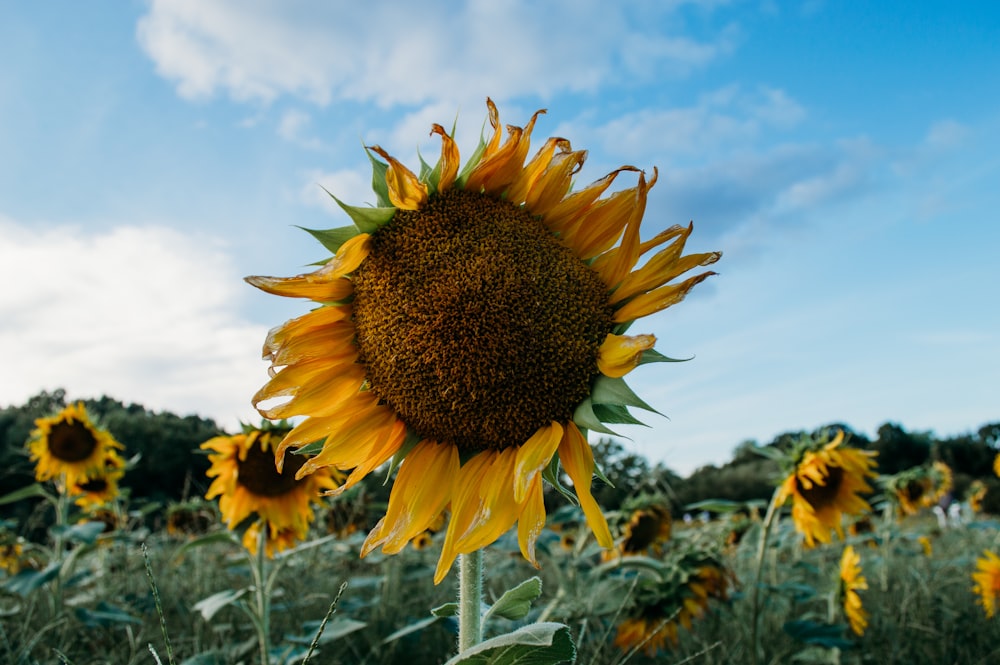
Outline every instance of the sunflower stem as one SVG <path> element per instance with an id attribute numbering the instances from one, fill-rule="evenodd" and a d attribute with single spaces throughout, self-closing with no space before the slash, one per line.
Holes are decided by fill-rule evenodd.
<path id="1" fill-rule="evenodd" d="M 483 584 L 483 550 L 479 549 L 470 553 L 459 555 L 459 653 L 463 652 L 482 641 L 482 606 Z"/>
<path id="2" fill-rule="evenodd" d="M 268 534 L 268 521 L 261 519 L 258 537 L 256 555 L 250 552 L 250 557 L 253 561 L 251 568 L 254 579 L 257 621 L 255 625 L 258 633 L 258 642 L 261 653 L 261 665 L 269 665 L 270 659 L 269 633 L 270 627 L 269 615 L 270 611 L 268 592 L 269 592 L 266 573 L 266 542 Z"/>
<path id="3" fill-rule="evenodd" d="M 756 560 L 755 579 L 752 592 L 751 617 L 751 637 L 750 641 L 751 661 L 753 665 L 759 665 L 759 634 L 758 630 L 760 609 L 760 593 L 765 555 L 769 538 L 777 513 L 777 498 L 781 487 L 775 489 L 762 525 Z"/>

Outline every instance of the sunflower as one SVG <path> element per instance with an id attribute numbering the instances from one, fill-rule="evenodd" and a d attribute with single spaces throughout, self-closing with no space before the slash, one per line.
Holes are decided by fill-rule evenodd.
<path id="1" fill-rule="evenodd" d="M 687 271 L 719 260 L 719 252 L 681 255 L 693 227 L 674 226 L 643 242 L 638 234 L 649 190 L 658 178 L 626 165 L 577 192 L 569 190 L 587 155 L 562 138 L 551 138 L 526 162 L 537 111 L 524 128 L 508 126 L 504 142 L 496 105 L 486 100 L 492 132 L 462 169 L 456 141 L 437 123 L 431 129 L 443 142 L 437 165 L 422 164 L 419 177 L 377 145 L 369 148 L 377 207 L 354 207 L 337 201 L 354 222 L 353 227 L 311 232 L 335 255 L 316 271 L 290 278 L 248 277 L 247 282 L 274 295 L 311 299 L 319 307 L 270 331 L 263 347 L 273 375 L 252 400 L 265 419 L 307 416 L 278 446 L 279 465 L 291 448 L 307 455 L 297 478 L 330 466 L 350 472 L 342 492 L 391 459 L 398 468 L 386 512 L 362 546 L 362 556 L 380 546 L 386 554 L 398 552 L 449 504 L 452 510 L 434 580 L 440 583 L 458 555 L 484 548 L 517 523 L 521 553 L 536 566 L 534 545 L 545 523 L 541 478 L 557 483 L 560 463 L 572 482 L 588 522 L 603 548 L 614 546 L 607 523 L 590 490 L 595 467 L 587 431 L 611 432 L 604 423 L 636 423 L 627 406 L 652 410 L 626 386 L 623 377 L 639 364 L 668 359 L 654 351 L 654 336 L 624 334 L 634 321 L 680 302 L 711 270 L 671 283 Z M 601 196 L 623 172 L 638 174 L 636 187 Z M 288 397 L 282 404 L 265 406 L 271 399 Z M 638 269 L 641 256 L 657 249 Z"/>
<path id="2" fill-rule="evenodd" d="M 979 595 L 977 602 L 984 608 L 987 618 L 992 618 L 996 612 L 1000 595 L 1000 557 L 989 551 L 984 551 L 984 556 L 977 559 L 977 572 L 971 574 L 974 582 L 973 591 Z"/>
<path id="3" fill-rule="evenodd" d="M 803 452 L 792 470 L 782 483 L 775 499 L 777 505 L 783 505 L 788 499 L 792 498 L 792 517 L 796 529 L 803 534 L 808 548 L 817 542 L 829 543 L 832 529 L 843 539 L 842 518 L 844 514 L 857 516 L 871 510 L 870 506 L 858 493 L 872 491 L 866 480 L 877 476 L 873 470 L 875 453 L 841 446 L 845 435 L 839 430 L 833 440 L 824 445 L 822 440 Z"/>
<path id="4" fill-rule="evenodd" d="M 672 521 L 669 509 L 665 505 L 658 503 L 648 503 L 633 510 L 628 521 L 622 529 L 622 537 L 616 548 L 618 556 L 632 556 L 648 554 L 659 555 L 663 553 L 663 545 L 670 540 L 672 532 Z"/>
<path id="5" fill-rule="evenodd" d="M 1000 476 L 1000 453 L 998 453 L 994 460 L 993 467 L 994 473 L 998 476 Z"/>
<path id="6" fill-rule="evenodd" d="M 982 504 L 988 490 L 987 486 L 982 481 L 977 479 L 972 482 L 969 486 L 966 493 L 966 500 L 972 513 L 975 514 L 982 511 Z"/>
<path id="7" fill-rule="evenodd" d="M 199 497 L 189 501 L 170 505 L 167 510 L 166 521 L 166 531 L 169 536 L 178 538 L 182 537 L 206 535 L 217 521 L 217 513 L 214 508 L 214 504 L 208 503 Z"/>
<path id="8" fill-rule="evenodd" d="M 213 479 L 205 499 L 220 497 L 219 507 L 228 528 L 232 530 L 254 513 L 260 520 L 245 531 L 243 541 L 248 550 L 256 552 L 261 531 L 260 522 L 267 524 L 266 551 L 268 556 L 292 546 L 306 536 L 314 515 L 312 503 L 320 503 L 320 492 L 336 488 L 335 472 L 331 469 L 322 469 L 303 478 L 296 478 L 295 473 L 306 462 L 301 456 L 290 456 L 283 471 L 278 471 L 275 466 L 275 448 L 290 428 L 281 424 L 261 429 L 246 426 L 244 433 L 232 436 L 219 436 L 202 443 L 201 448 L 212 451 L 209 455 L 211 465 L 206 475 Z"/>
<path id="9" fill-rule="evenodd" d="M 68 486 L 68 493 L 71 497 L 75 497 L 75 504 L 84 509 L 93 510 L 109 504 L 117 498 L 119 493 L 118 481 L 124 476 L 125 468 L 125 462 L 115 449 L 111 449 L 106 452 L 103 474 L 72 484 Z"/>
<path id="10" fill-rule="evenodd" d="M 701 617 L 707 612 L 710 598 L 727 600 L 730 575 L 714 557 L 688 554 L 673 562 L 666 578 L 655 580 L 645 579 L 641 580 L 631 607 L 627 611 L 628 617 L 619 625 L 614 644 L 626 653 L 640 647 L 651 658 L 667 646 L 679 643 L 679 627 L 691 630 L 693 620 Z"/>
<path id="11" fill-rule="evenodd" d="M 948 465 L 941 461 L 934 461 L 928 473 L 931 484 L 931 488 L 930 492 L 926 493 L 923 499 L 925 506 L 930 507 L 938 504 L 953 489 L 953 474 L 951 469 Z"/>
<path id="12" fill-rule="evenodd" d="M 884 477 L 883 482 L 889 496 L 896 505 L 899 517 L 917 514 L 924 507 L 928 504 L 928 497 L 933 489 L 933 482 L 926 467 L 920 466 L 911 468 L 890 476 Z"/>
<path id="13" fill-rule="evenodd" d="M 65 408 L 54 416 L 37 419 L 27 446 L 32 461 L 36 462 L 35 476 L 37 481 L 59 480 L 66 487 L 73 487 L 104 474 L 106 460 L 109 452 L 123 447 L 109 432 L 94 425 L 88 415 L 81 401 Z"/>
<path id="14" fill-rule="evenodd" d="M 861 573 L 860 556 L 854 550 L 853 546 L 848 545 L 844 548 L 840 564 L 840 574 L 839 595 L 846 617 L 853 632 L 858 636 L 862 636 L 868 624 L 867 619 L 868 615 L 863 608 L 858 590 L 864 590 L 868 588 L 867 581 Z"/>

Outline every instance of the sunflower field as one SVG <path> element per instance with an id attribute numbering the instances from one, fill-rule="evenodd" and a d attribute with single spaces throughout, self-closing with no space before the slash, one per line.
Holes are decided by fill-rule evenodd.
<path id="1" fill-rule="evenodd" d="M 263 341 L 262 380 L 247 396 L 262 419 L 226 433 L 196 418 L 160 420 L 170 427 L 129 431 L 111 418 L 114 404 L 36 400 L 34 417 L 5 441 L 12 471 L 28 466 L 27 481 L 0 497 L 13 510 L 0 529 L 0 655 L 9 663 L 154 663 L 161 664 L 423 663 L 517 665 L 564 663 L 995 662 L 1000 659 L 1000 533 L 989 509 L 1000 468 L 996 427 L 986 426 L 971 445 L 934 448 L 889 427 L 876 448 L 840 425 L 738 449 L 741 484 L 712 481 L 691 497 L 672 474 L 615 449 L 616 429 L 658 411 L 630 388 L 626 377 L 642 365 L 667 377 L 672 362 L 641 327 L 715 274 L 722 252 L 684 253 L 695 226 L 675 225 L 644 238 L 642 219 L 659 171 L 624 165 L 579 188 L 576 179 L 589 153 L 551 136 L 529 157 L 538 110 L 521 126 L 501 123 L 497 105 L 486 99 L 488 132 L 464 161 L 452 134 L 434 123 L 441 156 L 410 169 L 378 145 L 364 146 L 372 167 L 372 201 L 360 206 L 334 199 L 351 224 L 308 231 L 331 256 L 290 277 L 248 276 L 246 282 L 268 296 L 296 299 L 300 313 L 270 329 Z M 182 492 L 150 491 L 169 474 Z"/>

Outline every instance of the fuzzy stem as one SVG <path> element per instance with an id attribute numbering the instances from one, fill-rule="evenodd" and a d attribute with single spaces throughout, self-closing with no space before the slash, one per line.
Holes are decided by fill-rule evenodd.
<path id="1" fill-rule="evenodd" d="M 474 646 L 482 641 L 482 616 L 481 612 L 483 588 L 483 551 L 480 549 L 470 553 L 459 555 L 459 649 L 460 653 Z"/>
<path id="2" fill-rule="evenodd" d="M 251 553 L 252 564 L 251 568 L 254 580 L 257 620 L 256 625 L 262 665 L 269 665 L 270 653 L 269 635 L 270 627 L 270 613 L 269 592 L 266 573 L 266 544 L 269 526 L 266 520 L 261 519 L 258 537 L 256 557 Z"/>

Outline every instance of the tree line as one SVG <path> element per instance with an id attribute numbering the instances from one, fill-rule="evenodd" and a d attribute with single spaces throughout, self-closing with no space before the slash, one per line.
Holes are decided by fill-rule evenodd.
<path id="1" fill-rule="evenodd" d="M 774 461 L 756 451 L 769 446 L 787 451 L 802 435 L 815 435 L 824 429 L 841 428 L 855 447 L 877 452 L 878 473 L 890 474 L 933 461 L 945 462 L 954 473 L 954 496 L 960 499 L 973 480 L 981 480 L 988 489 L 983 508 L 1000 515 L 1000 481 L 992 471 L 1000 440 L 1000 421 L 981 426 L 977 431 L 941 438 L 930 432 L 912 432 L 895 423 L 884 423 L 872 439 L 842 423 L 832 423 L 814 432 L 788 431 L 764 445 L 748 440 L 736 446 L 731 460 L 721 465 L 705 465 L 684 478 L 663 465 L 631 452 L 617 439 L 603 438 L 594 444 L 594 455 L 611 484 L 594 483 L 594 495 L 607 510 L 618 510 L 637 494 L 654 493 L 667 496 L 676 515 L 682 514 L 687 506 L 710 498 L 736 501 L 769 500 L 781 472 Z M 225 432 L 214 420 L 193 415 L 181 416 L 167 412 L 154 412 L 140 405 L 105 397 L 81 400 L 97 422 L 125 446 L 125 456 L 133 461 L 120 485 L 128 490 L 130 502 L 167 504 L 203 495 L 209 485 L 205 473 L 210 465 L 199 444 Z M 60 389 L 31 396 L 24 405 L 0 408 L 0 497 L 34 483 L 34 470 L 24 446 L 38 418 L 54 415 L 68 404 L 65 390 Z M 366 493 L 375 501 L 387 500 L 389 487 L 377 473 L 367 479 Z M 30 505 L 3 505 L 4 516 L 23 517 Z"/>

